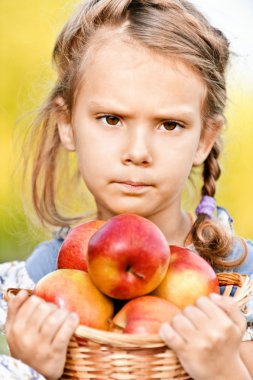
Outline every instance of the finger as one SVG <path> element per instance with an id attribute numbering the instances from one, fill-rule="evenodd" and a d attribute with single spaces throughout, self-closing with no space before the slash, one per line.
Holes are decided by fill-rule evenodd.
<path id="1" fill-rule="evenodd" d="M 192 305 L 188 305 L 183 311 L 183 314 L 189 319 L 195 328 L 195 329 L 199 330 L 201 328 L 199 327 L 206 329 L 209 324 L 210 324 L 210 320 L 204 312 L 200 309 L 199 308 Z"/>
<path id="2" fill-rule="evenodd" d="M 40 298 L 34 295 L 32 295 L 20 308 L 17 313 L 15 322 L 17 330 L 18 329 L 27 329 L 27 331 L 34 331 L 34 320 L 33 316 L 37 308 L 38 308 L 42 305 L 40 304 L 45 304 L 46 302 Z"/>
<path id="3" fill-rule="evenodd" d="M 52 346 L 55 348 L 59 347 L 67 349 L 68 344 L 75 331 L 79 324 L 79 318 L 77 314 L 75 313 L 70 313 L 67 318 L 63 321 L 63 323 L 58 330 L 52 342 Z"/>
<path id="4" fill-rule="evenodd" d="M 25 290 L 21 290 L 17 295 L 11 298 L 10 299 L 8 303 L 8 310 L 11 314 L 13 312 L 17 312 L 17 311 L 20 307 L 29 297 L 29 293 Z"/>
<path id="5" fill-rule="evenodd" d="M 6 325 L 6 331 L 8 330 L 9 326 L 13 324 L 17 314 L 19 310 L 29 298 L 29 294 L 27 291 L 23 290 L 21 290 L 15 297 L 11 298 L 9 302 L 8 303 L 8 307 Z"/>
<path id="6" fill-rule="evenodd" d="M 221 309 L 226 313 L 239 328 L 242 334 L 245 332 L 247 324 L 246 319 L 242 313 L 236 301 L 236 300 L 231 297 L 223 296 L 219 296 L 214 293 L 210 295 L 210 299 Z"/>
<path id="7" fill-rule="evenodd" d="M 171 322 L 171 327 L 175 330 L 177 334 L 181 336 L 182 339 L 186 342 L 192 341 L 196 336 L 197 332 L 197 330 L 194 325 L 188 317 L 182 313 L 180 313 L 173 318 Z"/>
<path id="8" fill-rule="evenodd" d="M 49 318 L 50 314 L 54 313 L 58 308 L 55 304 L 47 302 L 40 302 L 33 312 L 30 316 L 30 317 L 27 321 L 28 324 L 33 324 L 33 328 L 34 332 L 40 332 L 41 329 L 47 319 Z"/>
<path id="9" fill-rule="evenodd" d="M 163 323 L 160 328 L 159 333 L 159 334 L 161 338 L 170 348 L 176 352 L 178 352 L 184 347 L 186 343 L 182 337 L 176 332 L 171 325 L 167 323 Z"/>
<path id="10" fill-rule="evenodd" d="M 208 297 L 202 296 L 201 297 L 197 299 L 195 303 L 196 307 L 200 309 L 211 321 L 218 320 L 225 317 L 226 315 L 222 309 Z M 218 297 L 220 297 L 219 294 Z"/>
<path id="11" fill-rule="evenodd" d="M 211 298 L 205 297 L 200 297 L 196 302 L 196 306 L 200 308 L 210 319 L 210 320 L 214 326 L 218 327 L 228 334 L 236 327 L 236 328 L 241 336 L 244 331 L 245 327 L 245 323 L 243 320 L 239 310 L 233 300 L 227 298 L 230 297 L 221 296 L 213 294 Z M 202 327 L 200 325 L 200 330 Z M 217 300 L 214 302 L 213 300 Z"/>
<path id="12" fill-rule="evenodd" d="M 61 328 L 65 321 L 68 317 L 70 313 L 66 309 L 62 309 L 58 308 L 53 312 L 45 319 L 43 324 L 41 326 L 41 331 L 40 329 L 41 336 L 44 340 L 51 344 L 55 338 L 58 332 Z"/>

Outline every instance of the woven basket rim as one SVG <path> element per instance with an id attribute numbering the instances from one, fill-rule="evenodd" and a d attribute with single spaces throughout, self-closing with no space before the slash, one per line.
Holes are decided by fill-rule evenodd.
<path id="1" fill-rule="evenodd" d="M 119 346 L 130 347 L 128 348 L 139 347 L 140 349 L 140 346 L 144 348 L 151 347 L 162 347 L 167 346 L 158 334 L 124 334 L 120 333 L 101 330 L 83 325 L 79 325 L 75 331 L 75 336 L 83 339 L 87 339 L 96 343 L 108 345 Z"/>

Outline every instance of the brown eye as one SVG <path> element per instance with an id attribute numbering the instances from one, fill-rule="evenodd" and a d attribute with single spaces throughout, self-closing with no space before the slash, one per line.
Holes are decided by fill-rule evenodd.
<path id="1" fill-rule="evenodd" d="M 106 125 L 107 124 L 113 126 L 117 125 L 119 123 L 119 119 L 116 117 L 112 115 L 108 115 L 104 116 L 100 119 L 103 119 Z"/>
<path id="2" fill-rule="evenodd" d="M 159 129 L 167 131 L 172 131 L 178 128 L 183 128 L 183 126 L 177 122 L 175 121 L 165 121 L 159 128 Z"/>

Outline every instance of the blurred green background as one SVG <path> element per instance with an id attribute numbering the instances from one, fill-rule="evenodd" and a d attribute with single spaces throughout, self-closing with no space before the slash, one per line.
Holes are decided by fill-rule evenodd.
<path id="1" fill-rule="evenodd" d="M 68 15 L 73 11 L 74 1 L 58 0 L 46 0 L 40 1 L 26 0 L 22 2 L 16 1 L 0 0 L 0 35 L 1 39 L 0 48 L 1 83 L 0 104 L 0 117 L 1 135 L 0 139 L 1 159 L 0 194 L 0 262 L 26 257 L 34 245 L 44 237 L 44 232 L 34 227 L 28 222 L 23 211 L 21 194 L 25 191 L 21 186 L 22 172 L 22 166 L 20 165 L 21 143 L 26 125 L 31 119 L 34 111 L 40 104 L 51 87 L 54 75 L 51 65 L 51 51 L 57 34 Z"/>
<path id="2" fill-rule="evenodd" d="M 39 241 L 48 237 L 47 233 L 38 228 L 34 228 L 25 216 L 22 206 L 21 194 L 26 190 L 21 186 L 22 171 L 19 165 L 21 150 L 21 145 L 18 138 L 22 131 L 26 118 L 40 103 L 50 88 L 54 75 L 51 65 L 51 52 L 55 38 L 68 15 L 72 12 L 76 1 L 56 0 L 26 0 L 22 1 L 0 0 L 0 57 L 1 79 L 0 108 L 0 126 L 1 130 L 0 139 L 1 164 L 0 187 L 0 263 L 11 260 L 25 258 Z M 253 155 L 253 130 L 252 126 L 253 114 L 253 100 L 252 81 L 235 81 L 232 74 L 229 80 L 229 96 L 230 100 L 226 115 L 228 122 L 227 128 L 224 134 L 224 149 L 222 157 L 222 176 L 218 184 L 217 201 L 228 209 L 235 220 L 235 229 L 237 234 L 253 239 L 253 225 L 252 221 L 253 205 L 253 177 L 252 173 Z M 0 352 L 6 352 L 2 337 L 0 341 Z"/>

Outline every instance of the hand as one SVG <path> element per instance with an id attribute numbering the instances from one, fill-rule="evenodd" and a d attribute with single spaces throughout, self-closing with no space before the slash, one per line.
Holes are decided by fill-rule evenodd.
<path id="1" fill-rule="evenodd" d="M 187 307 L 178 315 L 173 318 L 171 325 L 163 324 L 160 330 L 160 336 L 177 355 L 182 365 L 189 374 L 194 380 L 245 379 L 250 379 L 246 369 L 240 358 L 239 348 L 246 326 L 246 321 L 234 300 L 230 297 L 226 297 L 213 294 L 209 297 L 201 297 L 197 300 L 196 305 Z"/>
<path id="2" fill-rule="evenodd" d="M 21 291 L 18 295 L 12 298 L 9 302 L 7 319 L 6 324 L 6 336 L 10 349 L 11 355 L 15 358 L 19 359 L 36 370 L 49 380 L 55 380 L 61 377 L 63 371 L 66 358 L 67 347 L 70 339 L 78 325 L 78 317 L 74 314 L 62 309 L 35 296 L 29 297 L 27 291 Z"/>

